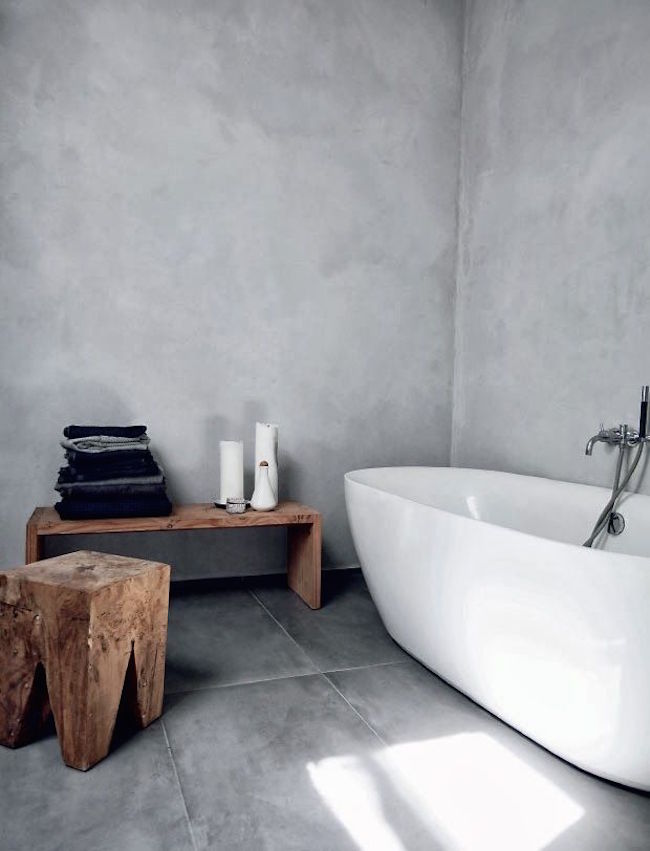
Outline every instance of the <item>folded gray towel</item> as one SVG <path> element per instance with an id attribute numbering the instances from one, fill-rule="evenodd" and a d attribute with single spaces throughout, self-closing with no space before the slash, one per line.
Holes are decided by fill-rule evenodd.
<path id="1" fill-rule="evenodd" d="M 127 450 L 142 451 L 146 450 L 149 445 L 150 441 L 149 437 L 145 435 L 135 438 L 130 438 L 108 435 L 96 435 L 92 436 L 66 439 L 60 441 L 60 445 L 65 449 L 83 453 L 92 454 L 103 452 L 110 452 Z"/>

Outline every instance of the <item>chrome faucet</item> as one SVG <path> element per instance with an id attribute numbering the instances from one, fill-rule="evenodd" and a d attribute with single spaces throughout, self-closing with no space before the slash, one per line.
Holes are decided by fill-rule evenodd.
<path id="1" fill-rule="evenodd" d="M 586 456 L 591 456 L 594 444 L 598 442 L 602 442 L 612 445 L 618 445 L 622 447 L 631 447 L 640 443 L 647 443 L 650 439 L 647 434 L 648 400 L 650 388 L 647 384 L 642 389 L 641 397 L 639 430 L 629 429 L 627 424 L 622 424 L 615 428 L 605 429 L 601 422 L 599 432 L 587 441 L 585 452 Z"/>
<path id="2" fill-rule="evenodd" d="M 627 424 L 622 424 L 615 428 L 605 429 L 602 423 L 599 432 L 588 440 L 585 449 L 585 453 L 588 457 L 592 455 L 593 447 L 595 443 L 602 442 L 612 445 L 619 445 L 630 447 L 638 444 L 642 440 L 648 440 L 645 437 L 641 438 L 639 432 L 634 429 L 630 429 Z"/>
<path id="3" fill-rule="evenodd" d="M 594 444 L 600 442 L 618 446 L 619 450 L 611 497 L 598 518 L 589 537 L 582 546 L 590 547 L 606 527 L 609 534 L 620 535 L 625 527 L 625 519 L 616 509 L 617 502 L 631 478 L 639 462 L 646 444 L 650 442 L 650 438 L 647 434 L 647 429 L 649 386 L 645 385 L 642 389 L 641 398 L 639 430 L 630 429 L 627 424 L 621 424 L 617 427 L 606 429 L 602 423 L 598 433 L 587 441 L 585 454 L 591 457 Z M 624 476 L 623 471 L 624 459 L 630 447 L 639 446 Z"/>

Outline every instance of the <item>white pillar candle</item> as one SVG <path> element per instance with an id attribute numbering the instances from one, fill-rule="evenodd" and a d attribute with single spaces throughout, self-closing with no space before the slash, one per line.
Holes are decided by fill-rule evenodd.
<path id="1" fill-rule="evenodd" d="M 274 492 L 276 499 L 278 498 L 278 433 L 279 429 L 277 424 L 256 422 L 255 459 L 256 479 L 255 484 L 257 488 L 259 473 L 259 466 L 261 461 L 266 461 L 268 465 L 268 469 L 269 481 Z"/>
<path id="2" fill-rule="evenodd" d="M 227 498 L 243 498 L 244 494 L 243 441 L 220 441 L 220 503 L 226 504 Z"/>

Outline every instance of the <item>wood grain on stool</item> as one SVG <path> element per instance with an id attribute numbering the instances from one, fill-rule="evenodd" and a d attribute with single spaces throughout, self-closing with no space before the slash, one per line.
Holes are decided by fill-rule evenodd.
<path id="1" fill-rule="evenodd" d="M 145 727 L 162 713 L 170 570 L 169 565 L 84 550 L 0 573 L 0 743 L 14 748 L 36 737 L 51 707 L 65 763 L 85 771 L 108 754 L 123 689 L 139 726 Z M 132 656 L 135 677 L 125 679 Z"/>

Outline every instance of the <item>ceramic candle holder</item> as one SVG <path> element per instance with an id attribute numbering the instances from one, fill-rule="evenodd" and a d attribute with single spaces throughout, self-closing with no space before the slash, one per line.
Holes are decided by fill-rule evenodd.
<path id="1" fill-rule="evenodd" d="M 243 447 L 243 441 L 229 441 L 221 440 L 220 445 L 220 491 L 219 502 L 224 504 L 228 498 L 243 498 L 244 480 Z"/>

